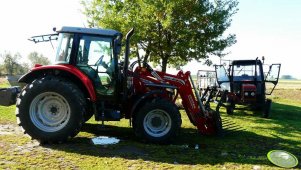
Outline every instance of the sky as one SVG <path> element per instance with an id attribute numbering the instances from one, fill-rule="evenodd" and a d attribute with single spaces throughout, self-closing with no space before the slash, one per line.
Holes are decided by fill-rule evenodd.
<path id="1" fill-rule="evenodd" d="M 227 33 L 236 34 L 237 39 L 237 43 L 225 50 L 230 53 L 224 58 L 229 60 L 238 59 L 254 59 L 257 57 L 265 56 L 265 63 L 269 64 L 276 63 L 282 63 L 280 75 L 292 75 L 293 77 L 301 79 L 300 55 L 301 43 L 301 0 L 239 0 L 238 11 L 232 18 L 232 24 Z M 16 0 L 4 0 L 0 2 L 0 20 L 1 24 L 0 31 L 0 54 L 9 52 L 13 54 L 19 52 L 25 59 L 30 52 L 35 51 L 43 54 L 53 60 L 54 58 L 54 51 L 49 43 L 43 44 L 35 44 L 27 40 L 30 36 L 53 33 L 52 27 L 60 28 L 62 26 L 74 26 L 83 27 L 87 26 L 85 17 L 81 11 L 80 0 L 28 0 L 24 1 Z M 198 69 L 206 69 L 201 63 L 192 62 L 182 68 L 185 70 L 190 70 L 194 75 Z M 213 62 L 219 62 L 218 57 L 212 56 Z"/>

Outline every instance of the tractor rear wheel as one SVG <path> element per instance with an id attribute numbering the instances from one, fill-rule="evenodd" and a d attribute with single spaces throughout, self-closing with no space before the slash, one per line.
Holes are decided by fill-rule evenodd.
<path id="1" fill-rule="evenodd" d="M 264 106 L 263 115 L 264 118 L 268 118 L 270 114 L 271 107 L 272 101 L 271 99 L 267 99 Z"/>
<path id="2" fill-rule="evenodd" d="M 24 129 L 24 133 L 26 133 L 34 139 L 36 139 L 42 143 L 54 143 L 66 141 L 68 138 L 73 137 L 78 133 L 84 121 L 85 106 L 86 104 L 82 93 L 74 84 L 63 79 L 51 76 L 47 76 L 36 80 L 26 86 L 22 91 L 18 97 L 16 115 L 18 120 L 18 124 Z"/>
<path id="3" fill-rule="evenodd" d="M 145 103 L 142 107 L 137 113 L 134 119 L 134 129 L 136 136 L 144 140 L 154 143 L 166 143 L 170 141 L 174 137 L 178 134 L 182 123 L 181 116 L 178 109 L 176 105 L 170 101 L 165 99 L 155 99 L 155 100 Z"/>

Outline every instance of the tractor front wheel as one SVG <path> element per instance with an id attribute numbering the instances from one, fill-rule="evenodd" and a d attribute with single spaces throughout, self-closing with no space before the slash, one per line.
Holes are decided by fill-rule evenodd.
<path id="1" fill-rule="evenodd" d="M 156 99 L 146 103 L 142 107 L 137 113 L 134 119 L 134 129 L 136 136 L 150 142 L 155 143 L 166 143 L 170 141 L 173 137 L 177 135 L 180 129 L 182 123 L 180 114 L 178 109 L 176 105 L 168 100 L 162 99 Z"/>
<path id="2" fill-rule="evenodd" d="M 212 111 L 212 117 L 214 122 L 215 134 L 218 136 L 222 136 L 225 134 L 223 133 L 222 120 L 220 114 L 218 111 Z"/>
<path id="3" fill-rule="evenodd" d="M 267 99 L 264 106 L 263 116 L 264 118 L 268 118 L 270 114 L 271 107 L 272 101 L 271 99 Z"/>
<path id="4" fill-rule="evenodd" d="M 233 115 L 234 114 L 235 104 L 232 100 L 229 105 L 229 106 L 226 107 L 226 111 L 228 115 Z"/>
<path id="5" fill-rule="evenodd" d="M 84 121 L 85 105 L 86 104 L 82 92 L 78 89 L 76 85 L 65 80 L 57 77 L 48 76 L 40 79 L 37 79 L 23 89 L 18 98 L 17 105 L 16 116 L 17 116 L 19 125 L 24 129 L 24 131 L 34 139 L 36 139 L 42 143 L 51 143 L 64 142 L 70 137 L 74 137 L 79 131 Z"/>
<path id="6" fill-rule="evenodd" d="M 233 115 L 234 111 L 234 108 L 230 106 L 227 106 L 226 109 L 227 114 L 229 115 Z"/>

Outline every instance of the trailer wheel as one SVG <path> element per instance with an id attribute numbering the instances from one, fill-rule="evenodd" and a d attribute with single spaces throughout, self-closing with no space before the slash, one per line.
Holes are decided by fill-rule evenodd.
<path id="1" fill-rule="evenodd" d="M 16 116 L 17 116 L 19 125 L 24 129 L 24 133 L 26 133 L 34 139 L 36 139 L 42 143 L 54 143 L 66 141 L 68 138 L 73 137 L 78 133 L 84 121 L 85 105 L 86 104 L 82 92 L 74 84 L 59 78 L 50 76 L 35 80 L 30 84 L 29 84 L 23 89 L 18 98 L 17 105 Z"/>
<path id="2" fill-rule="evenodd" d="M 264 106 L 263 116 L 264 118 L 268 118 L 270 114 L 271 107 L 272 101 L 271 99 L 267 99 Z"/>
<path id="3" fill-rule="evenodd" d="M 166 143 L 168 142 L 179 133 L 182 121 L 179 111 L 174 103 L 164 99 L 158 99 L 145 103 L 142 107 L 137 113 L 134 120 L 134 129 L 136 136 L 144 140 L 154 143 Z"/>

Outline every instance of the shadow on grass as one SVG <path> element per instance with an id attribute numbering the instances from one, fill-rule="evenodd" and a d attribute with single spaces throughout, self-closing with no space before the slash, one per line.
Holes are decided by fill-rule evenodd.
<path id="1" fill-rule="evenodd" d="M 97 124 L 85 124 L 81 132 L 92 134 L 96 136 L 110 136 L 120 138 L 121 142 L 115 145 L 101 146 L 92 144 L 91 138 L 81 134 L 70 140 L 67 144 L 51 145 L 45 145 L 45 147 L 66 152 L 97 157 L 118 157 L 126 159 L 141 159 L 145 161 L 151 161 L 163 163 L 189 165 L 204 164 L 217 165 L 221 165 L 226 162 L 242 164 L 265 165 L 271 165 L 271 163 L 267 160 L 266 155 L 271 149 L 281 149 L 289 151 L 293 153 L 298 153 L 301 149 L 300 143 L 289 141 L 285 139 L 261 136 L 257 134 L 243 130 L 228 134 L 223 137 L 202 136 L 197 133 L 196 129 L 188 128 L 182 128 L 181 134 L 173 140 L 172 144 L 168 145 L 145 144 L 135 138 L 132 129 L 128 127 L 106 126 L 106 130 L 101 130 Z M 294 149 L 290 148 L 285 145 L 280 145 L 283 143 L 287 143 L 296 146 Z M 199 149 L 195 149 L 196 144 L 198 145 Z M 300 159 L 300 154 L 296 156 Z"/>
<path id="2" fill-rule="evenodd" d="M 284 135 L 282 136 L 297 138 L 301 137 L 301 105 L 300 107 L 277 103 L 273 102 L 272 107 L 271 113 L 270 114 L 270 118 L 266 119 L 265 118 L 261 118 L 261 115 L 257 113 L 253 114 L 249 114 L 248 115 L 246 111 L 241 111 L 237 113 L 236 118 L 237 119 L 245 120 L 248 119 L 248 120 L 258 124 L 273 124 L 277 126 L 270 126 L 260 127 L 263 129 L 276 131 L 278 135 Z M 256 119 L 253 118 L 255 117 Z"/>

